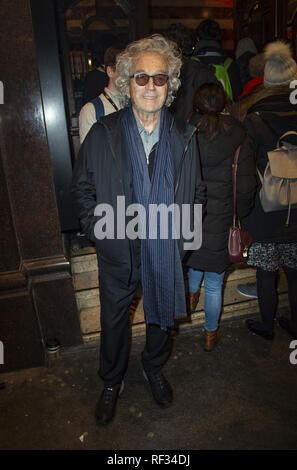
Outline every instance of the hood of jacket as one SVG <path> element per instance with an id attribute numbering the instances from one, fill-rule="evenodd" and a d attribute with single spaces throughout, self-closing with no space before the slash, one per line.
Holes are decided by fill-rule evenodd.
<path id="1" fill-rule="evenodd" d="M 196 45 L 195 48 L 193 55 L 194 57 L 207 59 L 214 58 L 218 59 L 218 58 L 224 61 L 226 57 L 222 48 L 219 42 L 214 40 L 199 40 Z"/>
<path id="2" fill-rule="evenodd" d="M 270 129 L 278 136 L 288 130 L 296 130 L 297 112 L 297 107 L 290 102 L 290 94 L 292 90 L 287 88 L 289 86 L 278 86 L 265 89 L 256 96 L 256 101 L 248 111 L 248 116 L 254 113 L 260 114 L 261 117 Z M 296 145 L 296 140 L 294 136 L 288 137 L 288 142 L 291 142 Z"/>

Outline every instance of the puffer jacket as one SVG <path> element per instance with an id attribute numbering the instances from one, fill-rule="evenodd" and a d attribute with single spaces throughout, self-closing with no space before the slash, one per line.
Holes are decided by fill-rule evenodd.
<path id="1" fill-rule="evenodd" d="M 237 214 L 241 218 L 247 215 L 253 207 L 256 185 L 254 154 L 250 141 L 243 127 L 230 116 L 226 118 L 231 126 L 228 131 L 220 134 L 210 141 L 204 134 L 198 134 L 198 140 L 201 160 L 203 179 L 206 184 L 207 192 L 206 214 L 203 221 L 202 230 L 202 245 L 200 249 L 191 253 L 187 259 L 187 265 L 200 270 L 221 273 L 230 265 L 228 253 L 228 234 L 233 221 L 233 201 L 232 166 L 236 150 L 240 144 L 241 148 L 238 162 L 237 177 Z"/>

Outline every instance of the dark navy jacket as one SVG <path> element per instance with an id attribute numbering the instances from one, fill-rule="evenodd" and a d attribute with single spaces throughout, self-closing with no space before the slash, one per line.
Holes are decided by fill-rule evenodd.
<path id="1" fill-rule="evenodd" d="M 95 242 L 100 265 L 108 272 L 128 282 L 131 274 L 132 262 L 131 242 L 128 238 L 120 239 L 109 239 L 97 240 L 94 235 L 94 227 L 98 217 L 94 217 L 94 210 L 97 204 L 106 203 L 113 207 L 116 219 L 117 196 L 125 196 L 126 207 L 135 202 L 133 187 L 131 162 L 126 150 L 125 139 L 121 124 L 121 111 L 105 116 L 93 125 L 81 147 L 74 170 L 72 191 L 75 199 L 82 228 L 88 238 Z M 200 159 L 197 151 L 194 126 L 188 125 L 184 133 L 180 132 L 172 119 L 170 131 L 175 184 L 175 203 L 180 205 L 184 204 L 205 203 L 205 186 L 201 179 Z M 180 252 L 183 258 L 183 240 L 178 240 Z"/>

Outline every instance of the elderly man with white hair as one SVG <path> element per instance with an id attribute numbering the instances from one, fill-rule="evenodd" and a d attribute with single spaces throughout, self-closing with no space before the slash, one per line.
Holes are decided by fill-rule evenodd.
<path id="1" fill-rule="evenodd" d="M 177 127 L 168 109 L 180 84 L 179 77 L 181 58 L 175 44 L 160 35 L 153 36 L 131 43 L 117 58 L 117 86 L 126 102 L 126 106 L 118 112 L 101 118 L 91 129 L 82 145 L 73 176 L 73 193 L 77 203 L 80 220 L 85 233 L 95 242 L 98 260 L 101 315 L 100 376 L 104 382 L 104 387 L 96 407 L 95 416 L 98 425 L 106 425 L 114 418 L 117 400 L 123 389 L 129 349 L 128 330 L 130 305 L 139 282 L 142 288 L 146 327 L 146 341 L 142 355 L 143 375 L 157 404 L 162 407 L 170 406 L 173 399 L 172 388 L 162 372 L 162 366 L 169 356 L 171 347 L 171 329 L 174 323 L 174 316 L 186 315 L 184 284 L 181 260 L 183 254 L 183 238 L 177 239 L 173 236 L 161 237 L 163 219 L 157 221 L 157 237 L 130 237 L 118 227 L 116 237 L 102 239 L 95 230 L 99 212 L 98 205 L 107 204 L 116 212 L 120 210 L 117 203 L 119 196 L 124 198 L 123 214 L 116 213 L 116 220 L 122 219 L 135 202 L 146 209 L 151 205 L 188 205 L 194 210 L 194 204 L 203 205 L 205 198 L 195 138 L 195 128 L 189 125 L 182 134 Z M 151 223 L 147 210 L 144 221 L 140 216 L 140 224 L 143 229 L 145 223 L 148 232 Z"/>

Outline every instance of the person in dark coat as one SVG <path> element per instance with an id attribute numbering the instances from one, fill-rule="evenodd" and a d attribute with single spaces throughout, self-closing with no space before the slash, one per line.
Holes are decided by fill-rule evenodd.
<path id="1" fill-rule="evenodd" d="M 104 91 L 104 88 L 108 86 L 108 76 L 106 73 L 104 65 L 102 59 L 102 64 L 100 63 L 96 64 L 94 69 L 88 72 L 85 78 L 83 95 L 82 104 L 83 106 L 87 103 L 91 101 Z"/>
<path id="2" fill-rule="evenodd" d="M 190 309 L 194 311 L 198 301 L 201 281 L 204 275 L 205 301 L 205 348 L 208 352 L 214 347 L 218 336 L 218 322 L 221 310 L 222 298 L 222 285 L 225 272 L 230 264 L 228 253 L 228 234 L 233 221 L 233 201 L 232 168 L 236 149 L 240 146 L 237 175 L 237 213 L 240 218 L 247 215 L 251 211 L 254 201 L 256 183 L 255 174 L 254 153 L 250 142 L 242 125 L 225 112 L 227 98 L 222 86 L 213 84 L 204 84 L 198 91 L 195 97 L 195 106 L 198 113 L 198 145 L 200 153 L 203 179 L 206 184 L 207 199 L 206 208 L 206 214 L 203 220 L 202 231 L 202 245 L 199 250 L 190 252 L 186 263 L 189 267 L 189 281 Z"/>
<path id="3" fill-rule="evenodd" d="M 246 37 L 239 40 L 236 47 L 235 51 L 236 63 L 238 67 L 240 74 L 242 88 L 244 88 L 247 82 L 251 80 L 252 77 L 250 73 L 249 66 L 250 59 L 254 57 L 258 52 L 255 44 L 252 38 Z"/>
<path id="4" fill-rule="evenodd" d="M 119 47 L 123 47 L 122 43 L 117 37 L 112 34 L 104 34 L 99 38 L 91 48 L 91 52 L 93 65 L 93 69 L 87 73 L 84 83 L 82 106 L 91 101 L 100 95 L 108 85 L 108 75 L 107 75 L 104 63 L 104 55 L 107 49 L 112 46 Z"/>
<path id="5" fill-rule="evenodd" d="M 265 58 L 265 54 L 261 53 L 256 55 L 250 59 L 249 64 L 249 70 L 251 78 L 246 84 L 237 102 L 232 105 L 231 111 L 233 116 L 241 122 L 245 120 L 248 110 L 254 103 L 258 94 L 264 89 L 264 78 Z"/>
<path id="6" fill-rule="evenodd" d="M 193 51 L 193 42 L 190 30 L 180 23 L 173 23 L 165 33 L 167 38 L 175 42 L 182 53 L 183 63 L 180 76 L 181 85 L 174 100 L 169 109 L 174 116 L 176 122 L 180 128 L 185 128 L 191 117 L 193 110 L 193 102 L 196 91 L 203 83 L 218 83 L 218 82 L 214 74 L 207 65 L 199 60 L 194 60 L 191 58 Z"/>
<path id="7" fill-rule="evenodd" d="M 279 318 L 280 325 L 293 337 L 297 339 L 297 208 L 292 208 L 288 222 L 288 210 L 269 212 L 264 212 L 259 197 L 261 182 L 258 176 L 258 190 L 254 208 L 251 214 L 242 221 L 243 226 L 250 232 L 254 239 L 248 255 L 248 264 L 257 267 L 257 293 L 261 317 L 261 321 L 247 319 L 247 326 L 249 330 L 269 340 L 274 338 L 274 318 L 276 313 L 277 299 L 277 292 L 276 287 L 278 270 L 281 266 L 284 270 L 287 278 L 289 299 L 291 310 L 291 319 L 284 317 Z M 254 105 L 249 109 L 245 122 L 245 126 L 253 144 L 256 154 L 256 163 L 259 173 L 263 176 L 268 160 L 267 152 L 276 148 L 279 138 L 287 131 L 297 131 L 297 113 L 296 104 L 291 103 L 290 98 L 292 91 L 289 84 L 297 78 L 297 65 L 292 57 L 289 45 L 280 41 L 276 41 L 267 45 L 265 50 L 266 62 L 264 73 L 264 90 L 257 95 Z M 286 136 L 285 141 L 297 146 L 297 135 Z"/>
<path id="8" fill-rule="evenodd" d="M 210 67 L 213 64 L 223 65 L 228 58 L 222 48 L 220 43 L 221 37 L 220 25 L 214 20 L 210 19 L 206 19 L 200 23 L 197 29 L 197 33 L 198 41 L 194 49 L 193 57 Z M 242 86 L 239 69 L 236 61 L 232 61 L 228 69 L 228 74 L 232 92 L 232 101 L 236 101 L 242 90 Z"/>
<path id="9" fill-rule="evenodd" d="M 181 59 L 174 43 L 159 35 L 155 35 L 132 43 L 117 57 L 116 70 L 118 75 L 116 83 L 127 105 L 119 111 L 103 117 L 92 126 L 81 147 L 73 177 L 73 192 L 78 208 L 78 213 L 84 232 L 95 242 L 98 261 L 101 314 L 100 376 L 104 382 L 104 388 L 98 401 L 95 412 L 96 424 L 107 425 L 114 417 L 118 397 L 122 391 L 124 375 L 127 367 L 129 344 L 129 309 L 137 287 L 141 282 L 146 325 L 146 342 L 142 356 L 143 375 L 151 390 L 154 399 L 160 407 L 169 407 L 174 399 L 172 389 L 162 372 L 162 366 L 169 356 L 171 347 L 170 332 L 175 316 L 186 315 L 184 281 L 181 260 L 185 246 L 182 236 L 176 241 L 174 226 L 167 237 L 160 236 L 166 223 L 166 215 L 157 219 L 155 232 L 150 237 L 150 228 L 154 229 L 149 216 L 151 208 L 163 204 L 169 207 L 187 204 L 192 214 L 205 200 L 205 188 L 202 181 L 193 126 L 188 125 L 184 133 L 179 130 L 167 108 L 180 83 L 178 77 L 181 64 Z M 141 233 L 136 232 L 128 215 L 137 212 L 136 206 L 144 209 L 145 215 L 138 218 L 136 225 Z M 107 213 L 115 216 L 108 223 L 102 215 Z M 113 230 L 116 225 L 116 236 Z"/>

